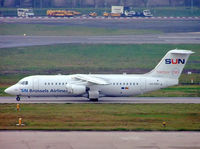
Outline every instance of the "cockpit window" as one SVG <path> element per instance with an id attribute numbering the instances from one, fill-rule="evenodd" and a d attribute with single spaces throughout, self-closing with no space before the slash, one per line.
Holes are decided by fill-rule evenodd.
<path id="1" fill-rule="evenodd" d="M 28 81 L 23 81 L 18 83 L 22 84 L 20 85 L 28 85 Z"/>

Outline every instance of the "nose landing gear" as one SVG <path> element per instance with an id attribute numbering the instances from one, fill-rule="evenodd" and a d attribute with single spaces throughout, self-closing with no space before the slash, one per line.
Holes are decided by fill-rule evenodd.
<path id="1" fill-rule="evenodd" d="M 19 101 L 20 101 L 20 97 L 21 96 L 17 95 L 16 100 Z"/>

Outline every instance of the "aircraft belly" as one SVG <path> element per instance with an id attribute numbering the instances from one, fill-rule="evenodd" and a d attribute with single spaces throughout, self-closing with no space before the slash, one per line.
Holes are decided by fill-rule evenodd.
<path id="1" fill-rule="evenodd" d="M 131 88 L 132 87 L 127 88 L 129 87 L 125 88 L 121 87 L 117 86 L 119 87 L 115 87 L 111 86 L 113 87 L 105 87 L 101 89 L 101 93 L 105 95 L 106 96 L 131 96 L 137 94 L 138 94 L 138 89 L 134 89 L 133 87 Z"/>

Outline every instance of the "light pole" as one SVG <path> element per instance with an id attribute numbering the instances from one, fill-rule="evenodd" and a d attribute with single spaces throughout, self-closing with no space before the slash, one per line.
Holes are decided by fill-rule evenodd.
<path id="1" fill-rule="evenodd" d="M 193 0 L 191 0 L 191 11 L 193 15 Z"/>
<path id="2" fill-rule="evenodd" d="M 40 8 L 42 8 L 42 0 L 40 0 Z"/>

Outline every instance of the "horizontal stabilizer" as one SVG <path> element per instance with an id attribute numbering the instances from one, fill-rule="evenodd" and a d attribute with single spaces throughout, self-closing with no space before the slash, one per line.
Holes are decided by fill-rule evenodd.
<path id="1" fill-rule="evenodd" d="M 195 53 L 189 50 L 182 50 L 174 49 L 176 50 L 171 50 L 170 53 L 175 54 L 192 54 Z"/>

